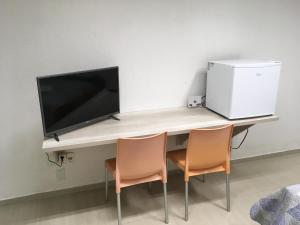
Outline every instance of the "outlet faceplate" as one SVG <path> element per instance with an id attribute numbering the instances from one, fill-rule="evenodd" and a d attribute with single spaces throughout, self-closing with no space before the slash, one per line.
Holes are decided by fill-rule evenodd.
<path id="1" fill-rule="evenodd" d="M 72 163 L 74 161 L 75 153 L 73 152 L 67 152 L 66 155 L 66 160 L 68 163 Z"/>
<path id="2" fill-rule="evenodd" d="M 62 151 L 64 152 L 57 152 L 56 159 L 57 163 L 58 163 L 62 165 L 66 163 L 72 163 L 74 161 L 75 153 L 73 152 L 68 152 Z"/>

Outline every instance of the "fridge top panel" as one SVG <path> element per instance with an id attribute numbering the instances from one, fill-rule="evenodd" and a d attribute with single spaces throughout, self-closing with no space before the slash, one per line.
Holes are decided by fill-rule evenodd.
<path id="1" fill-rule="evenodd" d="M 227 65 L 236 68 L 241 68 L 258 67 L 265 67 L 276 66 L 280 66 L 281 64 L 282 63 L 278 61 L 274 61 L 252 60 L 239 59 L 235 60 L 225 60 L 209 61 L 209 63 Z"/>

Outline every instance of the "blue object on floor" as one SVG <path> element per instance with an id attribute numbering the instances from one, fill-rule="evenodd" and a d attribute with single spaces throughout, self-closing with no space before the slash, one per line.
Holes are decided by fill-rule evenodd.
<path id="1" fill-rule="evenodd" d="M 251 207 L 250 213 L 250 217 L 255 221 L 263 225 L 300 225 L 300 184 L 291 186 L 285 187 L 278 191 L 266 197 L 261 199 Z"/>

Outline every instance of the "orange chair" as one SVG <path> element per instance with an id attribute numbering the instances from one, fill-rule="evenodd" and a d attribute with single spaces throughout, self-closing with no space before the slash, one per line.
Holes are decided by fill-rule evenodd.
<path id="1" fill-rule="evenodd" d="M 121 188 L 143 183 L 161 180 L 163 184 L 164 196 L 165 218 L 165 222 L 168 223 L 167 191 L 166 186 L 167 181 L 166 160 L 166 147 L 167 133 L 163 133 L 157 135 L 145 137 L 119 139 L 117 143 L 117 153 L 116 158 L 106 160 L 105 162 L 106 198 L 108 197 L 108 170 L 115 176 L 117 200 L 118 214 L 118 224 L 121 225 L 121 211 L 120 196 Z"/>
<path id="2" fill-rule="evenodd" d="M 185 220 L 188 221 L 188 189 L 189 177 L 194 176 L 217 172 L 226 172 L 226 187 L 227 207 L 227 211 L 230 211 L 230 188 L 229 184 L 230 164 L 230 156 L 231 142 L 233 126 L 230 125 L 228 126 L 211 129 L 199 129 L 191 130 L 188 142 L 187 149 L 176 150 L 174 151 L 169 151 L 167 154 L 167 158 L 171 161 L 184 172 L 185 188 Z"/>

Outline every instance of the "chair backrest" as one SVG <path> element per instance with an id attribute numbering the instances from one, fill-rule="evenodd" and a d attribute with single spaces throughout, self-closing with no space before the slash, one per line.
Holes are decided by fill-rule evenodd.
<path id="1" fill-rule="evenodd" d="M 156 135 L 145 137 L 133 138 L 129 138 L 119 139 L 117 143 L 116 172 L 116 178 L 122 180 L 128 180 L 144 178 L 155 174 L 161 172 L 166 180 L 165 168 L 166 164 L 166 148 L 167 132 Z"/>
<path id="2" fill-rule="evenodd" d="M 230 169 L 230 153 L 232 134 L 233 126 L 231 125 L 221 127 L 209 129 L 195 129 L 190 132 L 187 149 L 186 160 L 186 170 L 199 170 L 212 168 L 224 164 L 226 171 Z"/>

